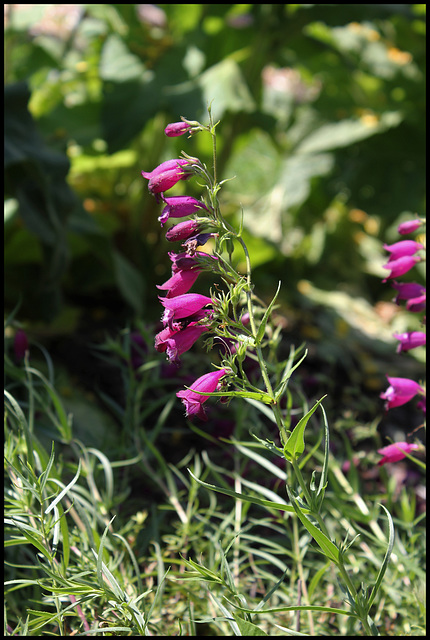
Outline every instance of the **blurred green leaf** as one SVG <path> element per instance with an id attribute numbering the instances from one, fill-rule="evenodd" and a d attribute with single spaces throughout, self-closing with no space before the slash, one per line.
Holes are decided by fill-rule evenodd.
<path id="1" fill-rule="evenodd" d="M 143 279 L 139 271 L 125 258 L 118 251 L 113 251 L 113 259 L 115 278 L 119 289 L 124 298 L 136 312 L 140 315 L 143 309 L 144 295 L 144 284 Z"/>

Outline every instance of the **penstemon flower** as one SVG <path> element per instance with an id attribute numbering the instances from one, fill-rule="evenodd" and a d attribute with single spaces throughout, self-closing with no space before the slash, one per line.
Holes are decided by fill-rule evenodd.
<path id="1" fill-rule="evenodd" d="M 157 334 L 155 338 L 155 347 L 158 352 L 166 352 L 169 360 L 179 365 L 179 356 L 189 350 L 202 334 L 208 331 L 210 325 L 200 324 L 197 322 L 191 322 L 186 328 L 177 330 L 167 327 Z"/>
<path id="2" fill-rule="evenodd" d="M 405 458 L 405 454 L 409 454 L 413 450 L 419 449 L 419 444 L 412 444 L 405 442 L 396 442 L 378 450 L 378 453 L 384 457 L 378 462 L 378 466 L 380 466 L 387 463 L 391 463 L 399 461 Z"/>
<path id="3" fill-rule="evenodd" d="M 172 241 L 186 240 L 195 235 L 201 228 L 201 224 L 195 220 L 188 220 L 179 223 L 170 228 L 166 233 L 165 236 L 167 240 Z"/>
<path id="4" fill-rule="evenodd" d="M 177 392 L 177 397 L 181 398 L 185 406 L 187 416 L 197 415 L 201 420 L 206 420 L 207 418 L 203 405 L 211 396 L 203 394 L 211 393 L 220 388 L 220 379 L 228 375 L 230 372 L 228 368 L 222 368 L 222 369 L 205 374 L 196 380 L 189 389 Z"/>
<path id="5" fill-rule="evenodd" d="M 383 267 L 383 268 L 391 271 L 390 275 L 381 281 L 385 282 L 389 279 L 395 278 L 405 274 L 409 271 L 414 267 L 416 263 L 420 261 L 420 257 L 414 256 L 406 255 L 393 260 L 390 259 Z"/>
<path id="6" fill-rule="evenodd" d="M 424 393 L 423 387 L 413 380 L 406 378 L 391 377 L 387 376 L 387 378 L 389 385 L 385 392 L 380 395 L 381 399 L 386 400 L 386 408 L 389 409 L 397 407 L 407 403 L 416 395 L 419 393 Z"/>
<path id="7" fill-rule="evenodd" d="M 167 290 L 165 297 L 168 298 L 173 298 L 188 293 L 200 274 L 202 270 L 196 269 L 189 269 L 187 270 L 177 270 L 164 284 L 156 286 L 161 290 Z"/>
<path id="8" fill-rule="evenodd" d="M 210 297 L 199 294 L 187 294 L 189 293 L 170 298 L 162 297 L 159 298 L 165 309 L 162 320 L 165 326 L 172 326 L 173 322 L 177 322 L 177 321 L 191 316 L 205 307 L 212 304 L 212 300 Z"/>
<path id="9" fill-rule="evenodd" d="M 394 333 L 393 335 L 398 341 L 399 339 L 399 344 L 397 348 L 397 352 L 408 351 L 412 349 L 426 344 L 426 334 L 422 332 L 415 332 L 405 332 L 401 334 Z"/>
<path id="10" fill-rule="evenodd" d="M 202 209 L 207 211 L 207 208 L 204 203 L 193 197 L 187 196 L 171 196 L 169 197 L 164 197 L 165 206 L 160 217 L 158 219 L 162 226 L 170 218 L 179 218 L 191 215 Z"/>
<path id="11" fill-rule="evenodd" d="M 415 232 L 422 224 L 422 221 L 418 219 L 414 219 L 416 220 L 411 220 L 400 223 L 397 230 L 400 235 L 404 235 Z"/>

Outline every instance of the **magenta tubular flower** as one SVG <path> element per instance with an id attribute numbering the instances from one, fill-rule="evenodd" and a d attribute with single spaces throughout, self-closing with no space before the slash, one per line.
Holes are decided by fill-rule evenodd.
<path id="1" fill-rule="evenodd" d="M 180 169 L 180 167 L 188 164 L 187 160 L 183 158 L 178 159 L 174 159 L 168 160 L 162 163 L 150 172 L 141 171 L 141 175 L 148 180 L 167 171 Z"/>
<path id="2" fill-rule="evenodd" d="M 405 256 L 412 256 L 418 251 L 424 248 L 422 244 L 412 240 L 402 240 L 391 245 L 383 244 L 383 248 L 391 254 L 389 258 L 389 262 L 396 260 Z"/>
<path id="3" fill-rule="evenodd" d="M 194 235 L 200 230 L 201 224 L 194 220 L 186 220 L 175 225 L 169 229 L 166 233 L 166 239 L 170 241 L 175 241 L 186 240 Z"/>
<path id="4" fill-rule="evenodd" d="M 402 275 L 408 272 L 420 259 L 418 256 L 404 256 L 395 260 L 391 260 L 386 264 L 382 268 L 391 270 L 391 274 L 381 281 L 385 282 L 389 279 L 397 277 Z"/>
<path id="5" fill-rule="evenodd" d="M 398 442 L 389 445 L 378 450 L 378 453 L 384 457 L 378 462 L 378 467 L 386 463 L 391 463 L 396 462 L 405 458 L 405 453 L 409 454 L 411 451 L 419 448 L 419 445 L 415 444 L 410 444 L 406 442 Z"/>
<path id="6" fill-rule="evenodd" d="M 220 379 L 230 371 L 224 368 L 219 370 L 205 374 L 196 380 L 189 389 L 183 390 L 176 393 L 177 397 L 181 398 L 186 408 L 186 417 L 196 415 L 203 420 L 208 420 L 203 406 L 203 404 L 210 397 L 207 395 L 202 395 L 192 392 L 197 391 L 204 393 L 211 393 L 219 389 L 220 383 Z"/>
<path id="7" fill-rule="evenodd" d="M 13 345 L 15 357 L 17 361 L 24 359 L 26 351 L 29 349 L 29 344 L 26 332 L 22 329 L 18 329 L 14 337 Z"/>
<path id="8" fill-rule="evenodd" d="M 203 202 L 200 201 L 195 198 L 188 196 L 173 196 L 164 198 L 166 205 L 163 210 L 161 215 L 158 219 L 162 226 L 170 218 L 179 218 L 188 216 L 194 214 L 200 209 L 207 209 Z"/>
<path id="9" fill-rule="evenodd" d="M 411 220 L 400 223 L 397 230 L 400 235 L 404 235 L 415 232 L 422 224 L 419 219 L 414 219 L 416 220 Z"/>
<path id="10" fill-rule="evenodd" d="M 391 282 L 392 285 L 398 292 L 394 302 L 398 305 L 400 300 L 407 300 L 406 307 L 408 311 L 415 312 L 419 312 L 425 309 L 426 303 L 426 288 L 418 283 L 405 283 Z"/>
<path id="11" fill-rule="evenodd" d="M 180 181 L 188 178 L 192 175 L 178 167 L 177 168 L 166 171 L 156 175 L 150 178 L 148 184 L 148 189 L 152 195 L 156 195 L 160 193 L 163 193 L 168 190 Z"/>
<path id="12" fill-rule="evenodd" d="M 409 299 L 406 303 L 406 308 L 408 311 L 415 312 L 420 312 L 426 309 L 426 296 L 424 293 L 424 295 L 414 298 Z"/>
<path id="13" fill-rule="evenodd" d="M 399 283 L 394 281 L 390 285 L 398 291 L 395 301 L 397 305 L 400 300 L 405 300 L 414 299 L 426 294 L 426 289 L 423 285 L 416 283 Z"/>
<path id="14" fill-rule="evenodd" d="M 167 125 L 164 131 L 166 136 L 171 137 L 175 137 L 183 135 L 191 129 L 191 125 L 184 122 L 175 122 Z"/>
<path id="15" fill-rule="evenodd" d="M 170 362 L 179 364 L 179 356 L 190 349 L 203 333 L 209 329 L 209 325 L 200 325 L 192 323 L 184 329 L 180 330 L 175 330 L 167 327 L 157 334 L 155 338 L 155 349 L 160 352 L 167 352 L 167 356 Z"/>
<path id="16" fill-rule="evenodd" d="M 200 294 L 190 294 L 189 293 L 170 298 L 159 298 L 165 309 L 162 320 L 163 324 L 172 327 L 172 323 L 184 318 L 191 316 L 202 309 L 206 306 L 213 303 L 212 302 L 211 298 Z"/>
<path id="17" fill-rule="evenodd" d="M 187 293 L 196 281 L 198 276 L 201 272 L 201 270 L 195 269 L 191 269 L 187 270 L 180 270 L 176 272 L 163 284 L 156 287 L 162 290 L 167 290 L 165 298 L 171 298 L 182 295 Z"/>
<path id="18" fill-rule="evenodd" d="M 426 344 L 426 334 L 422 332 L 407 332 L 399 334 L 396 333 L 392 335 L 399 341 L 397 349 L 398 353 L 402 351 L 409 351 L 409 350 Z"/>
<path id="19" fill-rule="evenodd" d="M 407 378 L 396 378 L 386 376 L 390 385 L 384 393 L 380 394 L 380 398 L 386 400 L 385 406 L 386 410 L 400 406 L 410 401 L 417 393 L 424 393 L 424 389 L 419 384 L 412 380 Z"/>

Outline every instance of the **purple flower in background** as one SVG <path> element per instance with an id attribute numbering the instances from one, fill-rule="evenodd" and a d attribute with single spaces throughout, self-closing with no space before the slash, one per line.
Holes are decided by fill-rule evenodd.
<path id="1" fill-rule="evenodd" d="M 392 334 L 399 342 L 397 349 L 398 353 L 402 351 L 409 351 L 409 350 L 426 344 L 426 333 L 415 331 L 417 332 L 407 332 L 399 334 L 398 333 Z"/>
<path id="2" fill-rule="evenodd" d="M 148 347 L 144 338 L 139 331 L 135 331 L 130 334 L 130 363 L 133 369 L 136 370 L 143 364 L 148 351 Z"/>
<path id="3" fill-rule="evenodd" d="M 155 336 L 155 349 L 160 352 L 167 352 L 167 356 L 170 361 L 179 364 L 179 356 L 190 349 L 203 333 L 209 329 L 209 325 L 200 325 L 196 323 L 191 323 L 185 328 L 180 330 L 176 330 L 166 327 Z"/>
<path id="4" fill-rule="evenodd" d="M 381 281 L 385 282 L 389 279 L 397 277 L 402 275 L 408 272 L 420 259 L 418 256 L 404 256 L 395 260 L 391 260 L 386 264 L 382 268 L 391 270 L 391 274 Z"/>
<path id="5" fill-rule="evenodd" d="M 22 329 L 18 329 L 15 334 L 13 344 L 15 359 L 18 361 L 24 359 L 27 350 L 28 352 L 29 344 L 26 332 Z"/>
<path id="6" fill-rule="evenodd" d="M 190 196 L 171 196 L 163 198 L 166 205 L 163 210 L 161 215 L 158 219 L 162 226 L 170 218 L 179 218 L 188 216 L 195 213 L 200 209 L 208 210 L 204 203 Z"/>
<path id="7" fill-rule="evenodd" d="M 383 248 L 391 254 L 389 258 L 389 262 L 396 260 L 405 256 L 412 256 L 418 251 L 424 248 L 422 244 L 412 240 L 402 240 L 391 245 L 383 244 Z"/>
<path id="8" fill-rule="evenodd" d="M 415 232 L 422 224 L 419 219 L 414 219 L 416 220 L 411 220 L 400 223 L 397 230 L 400 235 L 404 235 Z"/>
<path id="9" fill-rule="evenodd" d="M 190 269 L 188 270 L 177 270 L 164 284 L 156 286 L 161 290 L 167 290 L 166 298 L 171 298 L 182 295 L 187 293 L 196 281 L 198 276 L 201 272 L 201 270 L 195 269 Z"/>
<path id="10" fill-rule="evenodd" d="M 391 463 L 396 462 L 405 458 L 405 453 L 409 454 L 411 451 L 419 448 L 419 445 L 415 444 L 410 444 L 406 442 L 398 442 L 389 445 L 380 449 L 378 449 L 378 453 L 384 457 L 378 462 L 378 467 L 386 463 Z"/>
<path id="11" fill-rule="evenodd" d="M 171 137 L 175 137 L 183 135 L 191 129 L 191 125 L 185 122 L 175 122 L 167 125 L 164 131 L 166 136 Z"/>
<path id="12" fill-rule="evenodd" d="M 198 391 L 202 393 L 211 393 L 220 389 L 220 379 L 229 373 L 229 369 L 224 368 L 219 370 L 205 374 L 196 380 L 189 389 L 183 390 L 176 393 L 177 397 L 181 398 L 186 408 L 186 417 L 197 415 L 201 420 L 206 420 L 207 418 L 203 404 L 210 397 L 207 395 L 201 395 L 194 392 Z"/>
<path id="13" fill-rule="evenodd" d="M 162 320 L 163 324 L 172 327 L 172 323 L 184 318 L 191 316 L 202 309 L 206 306 L 213 303 L 212 302 L 211 298 L 200 294 L 185 294 L 170 298 L 159 298 L 165 309 Z"/>
<path id="14" fill-rule="evenodd" d="M 175 225 L 170 228 L 166 233 L 166 239 L 170 241 L 175 241 L 186 240 L 191 237 L 195 235 L 199 230 L 201 226 L 197 221 L 193 220 L 186 220 Z"/>
<path id="15" fill-rule="evenodd" d="M 385 406 L 386 410 L 400 406 L 408 402 L 418 393 L 424 393 L 424 389 L 419 384 L 412 380 L 407 378 L 396 378 L 387 376 L 387 379 L 390 385 L 384 393 L 380 394 L 380 398 L 386 400 Z"/>

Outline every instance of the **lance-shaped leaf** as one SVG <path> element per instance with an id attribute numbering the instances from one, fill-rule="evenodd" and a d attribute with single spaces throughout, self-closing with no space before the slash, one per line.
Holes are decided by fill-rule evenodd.
<path id="1" fill-rule="evenodd" d="M 234 491 L 226 488 L 222 488 L 205 482 L 197 478 L 188 468 L 188 471 L 192 478 L 201 485 L 209 489 L 229 496 L 247 502 L 271 509 L 279 510 L 291 513 L 294 512 L 294 507 L 292 507 L 283 503 L 279 503 L 263 499 Z M 307 510 L 303 512 L 308 512 Z"/>
<path id="2" fill-rule="evenodd" d="M 377 594 L 380 587 L 388 565 L 393 548 L 394 544 L 394 530 L 393 521 L 391 516 L 387 509 L 381 504 L 382 507 L 385 511 L 387 516 L 389 528 L 389 539 L 386 553 L 375 583 L 372 590 L 367 603 L 368 612 Z"/>
<path id="3" fill-rule="evenodd" d="M 322 401 L 327 396 L 323 396 L 314 406 L 311 410 L 306 413 L 300 420 L 294 429 L 291 435 L 288 439 L 284 447 L 284 452 L 285 458 L 289 461 L 299 458 L 303 452 L 305 447 L 304 438 L 304 432 L 307 424 L 310 418 Z"/>
<path id="4" fill-rule="evenodd" d="M 292 505 L 298 517 L 307 530 L 317 543 L 323 552 L 325 556 L 336 564 L 339 564 L 339 551 L 337 547 L 323 532 L 310 522 L 303 511 L 299 507 L 296 500 L 289 489 L 287 484 L 287 491 Z"/>

